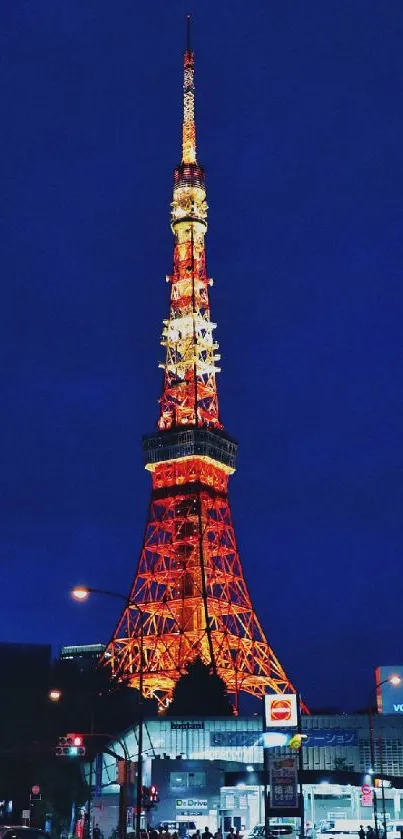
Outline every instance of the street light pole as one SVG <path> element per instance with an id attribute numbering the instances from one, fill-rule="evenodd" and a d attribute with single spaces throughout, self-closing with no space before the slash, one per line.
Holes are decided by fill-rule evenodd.
<path id="1" fill-rule="evenodd" d="M 375 772 L 375 755 L 374 740 L 373 723 L 371 703 L 371 697 L 372 691 L 370 695 L 370 700 L 368 708 L 369 737 L 370 751 L 370 756 L 372 775 L 372 779 Z M 378 820 L 377 798 L 375 784 L 372 782 L 373 807 L 375 834 L 376 839 L 379 839 Z M 375 686 L 375 690 L 379 686 Z"/>
<path id="2" fill-rule="evenodd" d="M 71 596 L 76 600 L 80 602 L 86 601 L 93 593 L 107 596 L 120 599 L 128 603 L 128 598 L 124 595 L 120 593 L 112 591 L 88 586 L 82 585 L 78 585 L 71 589 Z"/>
<path id="3" fill-rule="evenodd" d="M 119 803 L 119 835 L 120 839 L 126 839 L 127 835 L 127 789 L 129 777 L 129 766 L 130 760 L 128 748 L 125 740 L 108 733 L 102 732 L 86 735 L 84 736 L 101 737 L 107 737 L 111 740 L 114 740 L 121 747 L 124 757 L 124 781 L 121 796 Z"/>
<path id="4" fill-rule="evenodd" d="M 268 797 L 268 773 L 269 767 L 268 750 L 266 744 L 266 739 L 263 735 L 263 766 L 264 773 L 263 777 L 264 783 L 264 809 L 265 839 L 269 839 L 270 823 Z M 267 729 L 266 720 L 266 716 L 265 695 L 263 698 L 263 709 L 262 713 L 263 719 L 263 734 L 265 736 Z"/>
<path id="5" fill-rule="evenodd" d="M 144 612 L 136 603 L 131 604 L 136 608 L 140 616 L 139 672 L 138 746 L 137 765 L 136 798 L 136 839 L 140 839 L 141 827 L 142 794 L 143 728 L 143 685 L 144 663 L 143 659 L 144 639 Z M 129 601 L 127 597 L 120 593 L 103 589 L 80 585 L 75 587 L 70 591 L 73 598 L 80 602 L 86 601 L 92 593 L 99 594 L 120 599 L 129 605 Z M 127 804 L 128 764 L 128 756 L 126 761 L 125 772 L 124 799 Z M 126 832 L 126 824 L 125 831 L 122 835 L 122 839 L 124 839 Z M 123 808 L 126 809 L 126 803 Z"/>
<path id="6" fill-rule="evenodd" d="M 144 613 L 139 609 L 140 619 L 140 638 L 139 661 L 140 666 L 139 695 L 138 733 L 138 751 L 137 770 L 136 793 L 136 839 L 140 839 L 141 831 L 142 790 L 143 735 L 143 657 L 144 635 Z"/>
<path id="7" fill-rule="evenodd" d="M 372 777 L 375 773 L 375 749 L 372 704 L 373 694 L 384 684 L 389 683 L 395 686 L 401 685 L 402 679 L 399 675 L 393 675 L 375 684 L 374 688 L 370 692 L 368 700 L 368 714 L 369 734 L 370 756 Z M 372 782 L 373 804 L 373 809 L 375 833 L 376 839 L 379 839 L 378 814 L 377 796 L 376 791 L 375 784 Z M 381 767 L 382 783 L 383 822 L 384 834 L 383 839 L 387 839 L 386 810 L 385 797 L 383 783 L 383 760 Z M 379 745 L 381 745 L 381 739 L 379 736 Z"/>
<path id="8" fill-rule="evenodd" d="M 129 756 L 126 743 L 118 738 L 113 737 L 120 745 L 124 754 L 124 773 L 123 784 L 121 788 L 119 804 L 119 833 L 120 839 L 126 839 L 127 833 L 127 795 L 129 776 Z M 71 591 L 71 596 L 79 602 L 87 601 L 91 594 L 98 594 L 119 599 L 128 604 L 128 598 L 124 595 L 120 593 L 108 590 L 82 585 L 74 587 Z M 88 809 L 89 817 L 89 834 L 88 839 L 91 839 L 91 821 L 90 823 L 91 814 L 92 775 L 93 764 L 91 760 L 90 765 Z M 91 736 L 95 736 L 92 724 Z"/>
<path id="9" fill-rule="evenodd" d="M 302 773 L 303 769 L 303 753 L 302 742 L 299 750 L 298 757 L 299 792 L 300 818 L 300 839 L 304 839 L 305 835 L 305 806 L 303 791 Z M 297 693 L 297 732 L 302 735 L 301 699 L 301 695 Z"/>
<path id="10" fill-rule="evenodd" d="M 387 839 L 386 809 L 385 792 L 384 776 L 383 775 L 384 771 L 383 764 L 383 747 L 382 738 L 379 734 L 378 741 L 378 747 L 380 762 L 380 767 L 382 782 L 381 790 L 382 808 L 384 839 Z"/>
<path id="11" fill-rule="evenodd" d="M 92 818 L 92 797 L 93 775 L 93 758 L 91 754 L 89 769 L 88 798 L 87 805 L 87 830 L 84 829 L 87 839 L 92 839 L 92 834 L 93 834 L 91 822 Z M 94 730 L 95 726 L 94 720 L 95 714 L 94 702 L 95 694 L 91 695 L 90 714 L 90 731 L 86 736 L 94 737 L 97 736 Z M 54 704 L 56 704 L 63 700 L 64 694 L 59 688 L 52 688 L 48 694 L 48 699 Z"/>

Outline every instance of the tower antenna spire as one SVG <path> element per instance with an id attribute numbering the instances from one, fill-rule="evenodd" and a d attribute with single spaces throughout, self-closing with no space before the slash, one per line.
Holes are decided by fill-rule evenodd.
<path id="1" fill-rule="evenodd" d="M 190 37 L 191 33 L 191 16 L 189 13 L 186 17 L 187 24 L 186 29 L 187 29 L 186 48 L 189 53 L 191 50 L 191 41 Z"/>
<path id="2" fill-rule="evenodd" d="M 182 155 L 182 163 L 196 163 L 196 138 L 195 115 L 195 100 L 194 73 L 194 54 L 190 48 L 190 30 L 191 16 L 187 14 L 187 32 L 186 49 L 184 55 L 184 81 L 183 88 L 184 92 L 183 107 Z"/>

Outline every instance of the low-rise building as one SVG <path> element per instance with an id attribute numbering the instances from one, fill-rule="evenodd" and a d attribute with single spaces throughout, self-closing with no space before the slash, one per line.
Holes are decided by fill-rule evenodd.
<path id="1" fill-rule="evenodd" d="M 148 813 L 147 818 L 152 825 L 190 823 L 201 829 L 207 824 L 212 832 L 220 828 L 226 832 L 232 827 L 246 833 L 264 820 L 264 795 L 262 720 L 259 716 L 239 717 L 230 718 L 176 719 L 162 717 L 143 721 L 143 785 L 156 785 L 159 793 L 158 807 Z M 369 715 L 341 715 L 304 715 L 302 726 L 307 739 L 303 749 L 303 770 L 302 775 L 306 823 L 311 826 L 332 818 L 362 819 L 367 824 L 372 818 L 373 794 L 363 798 L 362 787 L 382 778 L 384 786 L 378 789 L 380 824 L 385 814 L 386 819 L 403 818 L 403 767 L 403 720 L 400 716 L 373 715 L 373 741 L 375 765 L 371 767 Z M 95 789 L 93 813 L 108 839 L 110 829 L 117 823 L 119 788 L 116 782 L 116 756 L 106 753 L 96 759 L 96 770 L 93 774 Z M 134 728 L 122 734 L 130 759 L 136 762 L 138 749 L 138 728 Z M 109 750 L 122 757 L 122 746 L 116 740 Z M 272 749 L 269 755 L 278 756 L 285 750 Z M 129 825 L 132 814 L 129 807 Z"/>

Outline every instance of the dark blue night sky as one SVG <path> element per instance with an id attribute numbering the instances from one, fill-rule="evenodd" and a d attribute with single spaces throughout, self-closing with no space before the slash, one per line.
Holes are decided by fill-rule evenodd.
<path id="1" fill-rule="evenodd" d="M 164 357 L 159 335 L 167 311 L 173 240 L 168 224 L 173 168 L 180 158 L 181 85 L 186 11 L 194 12 L 199 160 L 207 169 L 209 214 L 208 265 L 215 282 L 211 294 L 212 319 L 217 322 L 223 371 L 219 378 L 221 413 L 227 432 L 240 442 L 239 470 L 231 482 L 231 498 L 242 561 L 257 613 L 282 664 L 311 707 L 334 705 L 349 710 L 366 704 L 374 665 L 402 663 L 402 389 L 403 8 L 401 2 L 299 0 L 197 3 L 126 0 L 2 0 L 0 17 L 1 135 L 1 379 L 0 548 L 2 583 L 0 640 L 69 643 L 108 640 L 118 616 L 119 602 L 96 599 L 81 607 L 69 601 L 68 588 L 77 582 L 128 592 L 143 537 L 151 484 L 142 464 L 140 435 L 155 429 L 162 376 L 156 365 Z"/>

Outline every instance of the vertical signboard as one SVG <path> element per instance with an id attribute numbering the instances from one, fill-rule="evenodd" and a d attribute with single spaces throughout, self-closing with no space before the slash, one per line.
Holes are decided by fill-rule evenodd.
<path id="1" fill-rule="evenodd" d="M 361 807 L 373 807 L 373 793 L 371 785 L 364 784 L 361 788 Z"/>
<path id="2" fill-rule="evenodd" d="M 298 790 L 298 777 L 297 760 L 296 756 L 289 756 L 282 758 L 276 758 L 269 761 L 270 806 L 270 810 L 277 808 L 286 808 L 299 809 Z"/>
<path id="3" fill-rule="evenodd" d="M 103 757 L 102 753 L 96 755 L 95 762 L 95 795 L 100 796 L 102 792 L 102 775 L 103 761 Z"/>

